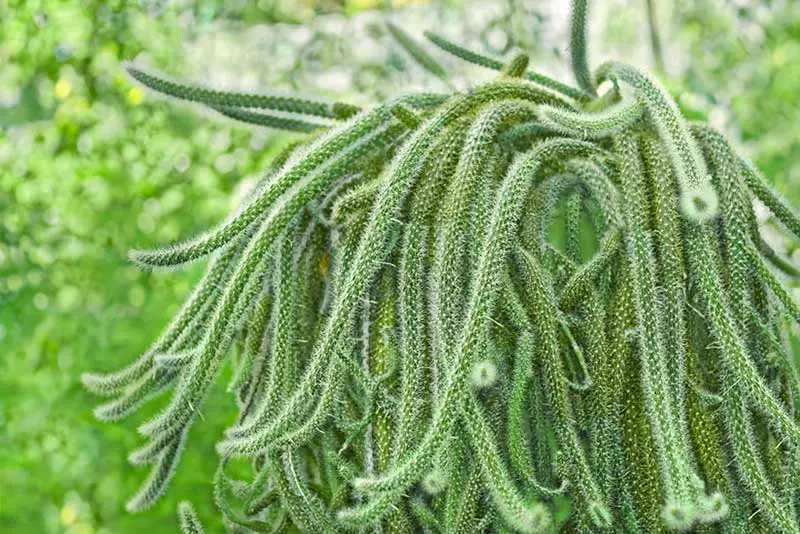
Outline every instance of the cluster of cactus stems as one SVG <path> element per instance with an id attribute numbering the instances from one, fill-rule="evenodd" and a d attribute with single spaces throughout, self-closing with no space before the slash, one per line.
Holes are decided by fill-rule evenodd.
<path id="1" fill-rule="evenodd" d="M 800 272 L 761 238 L 752 201 L 762 200 L 788 235 L 800 240 L 800 218 L 721 134 L 703 124 L 687 122 L 660 83 L 632 66 L 610 61 L 591 73 L 586 60 L 586 0 L 574 1 L 571 56 L 578 88 L 527 71 L 528 57 L 520 54 L 505 65 L 428 33 L 439 49 L 500 72 L 499 77 L 460 93 L 407 95 L 365 111 L 352 105 L 280 95 L 223 92 L 178 83 L 129 65 L 130 75 L 155 91 L 201 104 L 244 122 L 310 133 L 287 149 L 229 218 L 203 235 L 167 248 L 132 252 L 131 259 L 146 269 L 171 269 L 207 259 L 207 272 L 160 338 L 135 362 L 115 374 L 83 376 L 89 390 L 115 398 L 95 410 L 101 420 L 119 420 L 166 391 L 172 399 L 160 414 L 139 427 L 148 442 L 130 454 L 131 463 L 152 465 L 151 473 L 127 509 L 144 510 L 163 495 L 212 383 L 229 358 L 238 417 L 215 447 L 221 458 L 214 480 L 216 502 L 233 531 L 278 532 L 384 531 L 389 532 L 657 532 L 664 531 L 800 533 L 800 421 L 796 411 L 800 390 L 790 338 L 800 311 L 782 280 Z M 397 41 L 426 69 L 444 79 L 446 71 L 403 29 L 389 26 Z M 203 531 L 190 505 L 183 502 L 178 511 L 183 532 Z"/>

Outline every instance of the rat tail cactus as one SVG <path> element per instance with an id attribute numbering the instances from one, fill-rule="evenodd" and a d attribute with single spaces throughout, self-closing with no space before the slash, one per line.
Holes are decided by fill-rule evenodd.
<path id="1" fill-rule="evenodd" d="M 204 234 L 172 246 L 131 252 L 131 259 L 145 269 L 171 269 L 206 260 L 208 271 L 159 339 L 133 363 L 116 373 L 82 377 L 87 389 L 112 398 L 94 412 L 100 420 L 121 420 L 158 395 L 172 395 L 162 412 L 139 428 L 146 442 L 129 456 L 131 463 L 150 465 L 150 475 L 127 505 L 130 512 L 146 509 L 164 494 L 210 387 L 224 365 L 232 365 L 231 392 L 239 415 L 217 443 L 220 462 L 212 484 L 225 523 L 236 532 L 539 532 L 800 532 L 800 422 L 796 407 L 800 390 L 792 341 L 800 310 L 785 282 L 799 271 L 762 239 L 752 203 L 760 199 L 786 234 L 800 240 L 800 217 L 717 130 L 684 119 L 675 102 L 657 81 L 633 66 L 612 61 L 590 71 L 586 51 L 587 0 L 574 0 L 571 53 L 577 88 L 528 71 L 527 55 L 503 64 L 433 34 L 426 35 L 438 48 L 500 73 L 496 78 L 462 93 L 405 95 L 366 111 L 345 103 L 273 94 L 242 94 L 188 86 L 129 65 L 129 75 L 155 91 L 202 104 L 236 120 L 310 134 L 285 152 L 230 217 Z M 446 71 L 410 36 L 392 24 L 388 32 L 427 70 L 446 80 Z M 190 505 L 182 502 L 179 515 L 184 532 L 203 531 Z"/>

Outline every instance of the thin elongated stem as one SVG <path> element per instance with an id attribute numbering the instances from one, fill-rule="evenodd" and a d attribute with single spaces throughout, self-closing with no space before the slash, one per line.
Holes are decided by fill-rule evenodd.
<path id="1" fill-rule="evenodd" d="M 338 102 L 329 102 L 286 95 L 251 94 L 247 93 L 222 91 L 184 84 L 147 72 L 131 63 L 124 64 L 126 70 L 135 80 L 156 91 L 183 100 L 198 102 L 214 107 L 239 108 L 257 108 L 311 115 L 334 119 L 345 119 L 357 114 L 360 110 L 357 106 Z"/>
<path id="2" fill-rule="evenodd" d="M 571 27 L 570 56 L 572 65 L 573 73 L 578 84 L 583 90 L 590 94 L 594 95 L 596 90 L 595 80 L 592 76 L 588 63 L 588 49 L 587 41 L 589 9 L 588 4 L 588 0 L 571 0 Z"/>
<path id="3" fill-rule="evenodd" d="M 331 126 L 330 124 L 286 117 L 272 114 L 255 112 L 232 107 L 218 106 L 212 106 L 213 109 L 222 115 L 235 120 L 250 124 L 294 132 L 309 133 L 326 129 Z"/>
<path id="4" fill-rule="evenodd" d="M 189 501 L 182 501 L 178 506 L 178 512 L 181 531 L 181 534 L 203 534 L 204 530 L 195 512 L 193 507 Z"/>
<path id="5" fill-rule="evenodd" d="M 618 149 L 625 157 L 621 173 L 625 221 L 628 229 L 627 244 L 629 261 L 633 284 L 634 305 L 639 332 L 639 338 L 644 354 L 642 361 L 642 385 L 647 401 L 648 414 L 652 427 L 654 440 L 663 460 L 662 470 L 668 506 L 677 505 L 689 509 L 693 505 L 694 495 L 691 482 L 697 475 L 692 472 L 684 432 L 687 425 L 680 420 L 683 414 L 681 399 L 670 385 L 664 335 L 664 312 L 658 309 L 658 300 L 655 294 L 656 284 L 654 249 L 651 236 L 646 232 L 643 172 L 637 144 L 628 136 L 623 135 L 614 139 Z M 693 519 L 687 510 L 685 519 L 689 526 Z"/>

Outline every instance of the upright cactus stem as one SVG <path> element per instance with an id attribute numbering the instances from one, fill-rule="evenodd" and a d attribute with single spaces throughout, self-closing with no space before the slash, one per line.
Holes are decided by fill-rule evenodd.
<path id="1" fill-rule="evenodd" d="M 178 506 L 178 512 L 181 534 L 202 534 L 205 532 L 199 520 L 193 507 L 189 501 L 182 501 Z"/>
<path id="2" fill-rule="evenodd" d="M 206 259 L 206 275 L 148 351 L 116 373 L 83 375 L 86 389 L 109 398 L 94 413 L 103 422 L 124 419 L 159 395 L 171 394 L 168 405 L 138 429 L 147 441 L 128 456 L 133 465 L 150 464 L 151 472 L 127 509 L 143 511 L 165 494 L 212 384 L 235 352 L 230 391 L 239 414 L 215 447 L 222 458 L 212 485 L 225 524 L 235 531 L 308 532 L 714 532 L 741 531 L 754 512 L 770 531 L 799 534 L 796 484 L 800 430 L 796 401 L 800 385 L 790 344 L 800 307 L 777 269 L 791 276 L 799 270 L 761 238 L 752 200 L 762 200 L 788 239 L 800 239 L 800 217 L 719 132 L 685 120 L 674 100 L 656 79 L 627 64 L 607 62 L 592 75 L 587 58 L 588 0 L 573 1 L 571 58 L 578 89 L 529 70 L 529 56 L 522 54 L 503 62 L 465 49 L 436 34 L 425 34 L 440 49 L 501 74 L 464 92 L 407 95 L 365 111 L 349 104 L 286 95 L 226 92 L 179 83 L 129 65 L 129 75 L 156 91 L 203 105 L 243 122 L 311 134 L 280 156 L 240 206 L 210 232 L 172 246 L 131 252 L 131 259 L 145 269 L 176 268 Z M 444 81 L 448 72 L 416 40 L 390 22 L 386 29 L 410 58 Z M 197 534 L 203 530 L 190 503 L 182 502 L 177 510 L 182 533 Z M 250 460 L 254 469 L 247 480 L 231 480 L 224 470 L 233 456 Z M 598 82 L 614 81 L 614 90 L 595 97 Z M 569 499 L 569 517 L 559 514 L 554 499 Z"/>
<path id="3" fill-rule="evenodd" d="M 511 61 L 503 67 L 503 74 L 513 78 L 518 78 L 523 76 L 526 70 L 530 60 L 530 58 L 527 54 L 523 53 L 517 55 L 511 59 Z"/>
<path id="4" fill-rule="evenodd" d="M 588 30 L 589 6 L 589 0 L 572 0 L 571 5 L 571 29 L 570 56 L 574 74 L 580 88 L 592 96 L 596 93 L 596 82 L 592 75 L 588 62 L 588 40 L 587 36 Z"/>

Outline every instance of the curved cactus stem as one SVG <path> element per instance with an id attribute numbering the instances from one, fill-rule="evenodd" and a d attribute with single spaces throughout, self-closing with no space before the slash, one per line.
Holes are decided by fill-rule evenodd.
<path id="1" fill-rule="evenodd" d="M 598 82 L 608 78 L 618 79 L 634 87 L 636 97 L 646 109 L 648 118 L 666 149 L 680 187 L 681 194 L 688 194 L 708 182 L 707 170 L 698 148 L 690 134 L 688 127 L 676 104 L 661 85 L 654 79 L 631 66 L 617 62 L 610 62 L 602 65 L 597 72 Z"/>
<path id="2" fill-rule="evenodd" d="M 529 441 L 533 438 L 523 425 L 525 410 L 526 389 L 529 384 L 529 375 L 532 371 L 531 367 L 535 350 L 535 338 L 529 318 L 513 286 L 513 282 L 507 280 L 505 288 L 509 299 L 516 300 L 517 313 L 519 314 L 516 326 L 520 331 L 514 365 L 514 374 L 512 394 L 508 404 L 507 425 L 508 430 L 509 452 L 512 465 L 527 485 L 544 495 L 550 496 L 564 493 L 569 485 L 565 478 L 557 488 L 548 488 L 540 482 L 535 474 L 532 462 L 534 455 Z M 543 439 L 540 435 L 535 439 Z"/>
<path id="3" fill-rule="evenodd" d="M 182 433 L 180 437 L 171 441 L 170 445 L 160 452 L 149 476 L 135 496 L 126 503 L 126 509 L 130 512 L 138 512 L 150 508 L 165 492 L 168 484 L 174 475 L 180 455 L 186 439 L 186 433 Z"/>
<path id="4" fill-rule="evenodd" d="M 435 211 L 439 206 L 445 189 L 451 181 L 465 138 L 463 128 L 456 128 L 441 141 L 441 157 L 431 161 L 424 180 L 413 193 L 410 205 L 410 213 L 401 245 L 398 288 L 398 309 L 400 320 L 401 384 L 400 401 L 394 450 L 394 457 L 397 461 L 405 455 L 418 435 L 418 417 L 422 408 L 419 398 L 423 384 L 423 367 L 420 363 L 428 361 L 430 350 L 430 332 L 425 320 L 426 303 L 425 284 L 429 275 L 426 260 L 429 254 L 428 240 Z"/>
<path id="5" fill-rule="evenodd" d="M 582 112 L 577 112 L 544 106 L 540 106 L 537 111 L 540 119 L 545 126 L 561 134 L 584 139 L 601 139 L 611 137 L 629 128 L 641 118 L 644 110 L 642 104 L 634 98 L 629 98 L 613 104 L 599 111 L 590 113 Z"/>
<path id="6" fill-rule="evenodd" d="M 478 236 L 472 235 L 470 223 L 474 216 L 473 205 L 474 199 L 489 180 L 494 178 L 485 157 L 487 149 L 495 140 L 501 128 L 509 123 L 533 117 L 534 107 L 518 101 L 511 100 L 487 106 L 476 118 L 469 129 L 460 158 L 443 207 L 443 221 L 439 226 L 431 276 L 431 284 L 433 295 L 433 310 L 435 347 L 444 353 L 446 362 L 452 361 L 452 354 L 456 347 L 455 341 L 460 331 L 464 316 L 463 304 L 469 289 L 469 280 L 473 266 L 468 260 L 467 243 Z"/>
<path id="7" fill-rule="evenodd" d="M 96 418 L 101 421 L 118 421 L 127 417 L 136 411 L 147 402 L 161 395 L 173 386 L 179 372 L 172 369 L 168 370 L 156 368 L 146 374 L 115 400 L 96 407 L 93 413 Z"/>
<path id="8" fill-rule="evenodd" d="M 126 63 L 122 65 L 130 76 L 147 87 L 163 94 L 182 100 L 197 102 L 213 107 L 240 108 L 255 108 L 310 115 L 333 119 L 346 119 L 358 113 L 361 109 L 356 106 L 340 102 L 331 102 L 286 95 L 272 94 L 259 94 L 217 90 L 180 83 L 144 70 L 131 63 Z"/>

